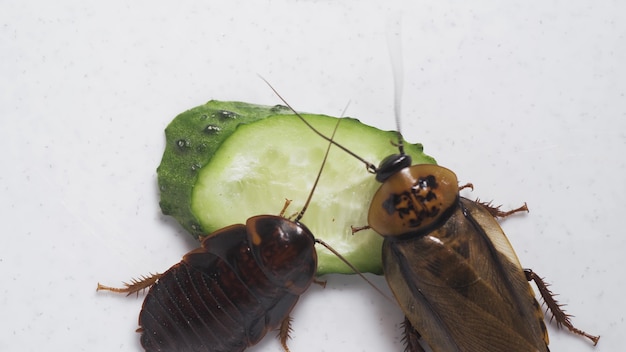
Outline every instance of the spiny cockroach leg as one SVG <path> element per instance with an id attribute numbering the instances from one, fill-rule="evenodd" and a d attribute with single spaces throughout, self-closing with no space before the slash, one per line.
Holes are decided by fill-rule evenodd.
<path id="1" fill-rule="evenodd" d="M 594 347 L 598 343 L 600 336 L 591 335 L 582 330 L 575 328 L 571 322 L 571 315 L 567 314 L 562 307 L 564 306 L 558 302 L 549 288 L 549 284 L 543 281 L 543 279 L 536 274 L 530 269 L 524 269 L 525 274 L 528 281 L 534 281 L 547 308 L 552 315 L 551 320 L 554 319 L 558 327 L 564 326 L 574 333 L 585 337 L 591 340 L 594 344 Z"/>
<path id="2" fill-rule="evenodd" d="M 414 328 L 408 319 L 405 317 L 402 324 L 403 334 L 402 340 L 405 346 L 405 352 L 425 352 L 419 341 L 421 339 L 421 335 Z"/>
<path id="3" fill-rule="evenodd" d="M 519 212 L 529 212 L 529 210 L 526 203 L 519 207 L 508 211 L 504 211 L 500 210 L 502 205 L 494 206 L 491 201 L 487 202 L 481 202 L 480 199 L 476 199 L 475 202 L 480 205 L 484 207 L 494 218 L 504 218 Z"/>
<path id="4" fill-rule="evenodd" d="M 281 344 L 285 352 L 290 352 L 290 351 L 287 345 L 287 340 L 291 338 L 290 333 L 292 332 L 291 321 L 292 323 L 292 319 L 289 315 L 283 319 L 279 328 L 279 331 L 278 336 Z"/>
<path id="5" fill-rule="evenodd" d="M 99 284 L 98 282 L 96 291 L 104 290 L 119 293 L 127 293 L 127 297 L 128 296 L 134 293 L 138 294 L 142 291 L 149 288 L 156 283 L 156 281 L 163 275 L 158 273 L 153 274 L 149 274 L 148 276 L 142 276 L 138 279 L 134 278 L 129 282 L 131 283 L 123 282 L 124 287 L 120 288 L 111 287 Z"/>

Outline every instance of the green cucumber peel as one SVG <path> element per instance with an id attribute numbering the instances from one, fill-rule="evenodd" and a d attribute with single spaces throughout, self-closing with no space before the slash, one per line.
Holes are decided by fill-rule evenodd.
<path id="1" fill-rule="evenodd" d="M 225 102 L 212 100 L 203 105 L 193 108 L 178 115 L 165 129 L 166 145 L 161 163 L 157 169 L 158 182 L 160 191 L 160 206 L 163 214 L 172 216 L 191 234 L 197 238 L 206 235 L 206 231 L 201 225 L 191 209 L 191 196 L 193 188 L 197 180 L 199 171 L 208 163 L 221 144 L 232 134 L 239 125 L 263 119 L 269 116 L 292 112 L 288 108 L 281 106 L 270 107 L 238 102 Z"/>

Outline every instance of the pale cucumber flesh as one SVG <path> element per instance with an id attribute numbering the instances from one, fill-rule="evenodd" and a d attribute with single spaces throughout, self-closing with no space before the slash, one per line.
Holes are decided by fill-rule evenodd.
<path id="1" fill-rule="evenodd" d="M 328 143 L 309 129 L 296 115 L 276 115 L 238 126 L 219 146 L 204 166 L 199 170 L 191 191 L 191 212 L 205 233 L 236 223 L 244 223 L 248 217 L 261 214 L 279 214 L 287 198 L 292 201 L 285 215 L 289 216 L 300 211 L 310 191 L 321 166 Z M 336 147 L 332 147 L 312 200 L 301 221 L 319 238 L 327 242 L 362 272 L 382 273 L 381 252 L 382 237 L 370 230 L 361 231 L 353 235 L 350 227 L 367 225 L 367 213 L 372 196 L 379 185 L 361 162 Z M 382 131 L 348 118 L 342 118 L 334 139 L 361 157 L 376 164 L 385 157 L 398 151 L 390 142 L 397 138 L 394 132 Z M 354 273 L 333 254 L 318 245 L 318 274 L 335 273 Z M 305 119 L 329 137 L 338 119 L 331 117 L 305 114 Z M 421 145 L 406 143 L 405 152 L 412 156 L 414 163 L 434 163 L 433 159 L 423 154 Z"/>

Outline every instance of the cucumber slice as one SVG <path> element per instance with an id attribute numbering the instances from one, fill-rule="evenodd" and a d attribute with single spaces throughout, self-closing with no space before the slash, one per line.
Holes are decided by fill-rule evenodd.
<path id="1" fill-rule="evenodd" d="M 262 119 L 272 115 L 291 113 L 288 108 L 281 106 L 270 107 L 238 102 L 209 101 L 205 104 L 189 110 L 178 115 L 168 126 L 165 131 L 166 137 L 166 145 L 161 163 L 157 169 L 158 182 L 161 194 L 160 206 L 163 214 L 172 216 L 189 232 L 197 238 L 207 233 L 202 227 L 191 209 L 191 195 L 198 176 L 198 172 L 206 165 L 219 147 L 235 130 L 238 125 Z"/>
<path id="2" fill-rule="evenodd" d="M 199 172 L 192 191 L 191 210 L 201 227 L 208 233 L 231 224 L 244 222 L 250 216 L 262 214 L 278 214 L 287 199 L 293 200 L 285 215 L 290 215 L 300 211 L 310 191 L 320 167 L 328 143 L 313 132 L 294 115 L 277 115 L 239 126 L 219 147 Z M 370 230 L 361 231 L 353 235 L 350 227 L 366 225 L 369 205 L 375 191 L 380 185 L 365 169 L 363 164 L 334 146 L 330 153 L 311 203 L 302 220 L 315 236 L 326 241 L 362 272 L 382 273 L 381 254 L 382 237 Z M 396 139 L 395 132 L 387 132 L 365 125 L 354 119 L 342 118 L 334 140 L 371 162 L 377 162 L 398 150 L 389 142 Z M 318 254 L 318 274 L 335 273 L 354 273 L 342 261 L 321 246 L 317 246 Z M 329 137 L 338 119 L 326 116 L 304 114 L 305 119 Z M 434 163 L 433 159 L 423 154 L 421 145 L 405 143 L 405 151 L 412 156 L 415 163 Z"/>

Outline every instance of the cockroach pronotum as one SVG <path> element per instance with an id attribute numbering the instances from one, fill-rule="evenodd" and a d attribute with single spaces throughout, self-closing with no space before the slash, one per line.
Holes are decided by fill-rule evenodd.
<path id="1" fill-rule="evenodd" d="M 200 247 L 186 254 L 181 261 L 162 274 L 157 274 L 132 280 L 121 289 L 98 284 L 97 289 L 130 294 L 136 293 L 149 288 L 139 316 L 141 343 L 146 351 L 167 351 L 172 352 L 195 351 L 241 351 L 259 342 L 268 331 L 278 329 L 281 344 L 286 351 L 291 319 L 289 315 L 299 297 L 315 279 L 318 258 L 313 244 L 320 243 L 343 260 L 337 252 L 321 240 L 315 238 L 308 228 L 300 222 L 312 197 L 328 155 L 329 145 L 318 174 L 305 205 L 293 221 L 283 216 L 289 201 L 285 205 L 279 216 L 265 215 L 250 217 L 245 224 L 232 225 L 213 232 L 202 240 Z M 353 270 L 358 271 L 346 261 Z"/>
<path id="2" fill-rule="evenodd" d="M 586 337 L 596 345 L 599 338 L 576 328 L 541 277 L 529 269 L 523 269 L 510 243 L 496 220 L 520 211 L 528 211 L 526 205 L 506 213 L 490 204 L 461 197 L 459 191 L 467 187 L 474 188 L 471 184 L 459 187 L 456 175 L 450 170 L 437 165 L 425 164 L 412 165 L 411 157 L 403 152 L 403 138 L 399 129 L 397 145 L 399 153 L 388 156 L 377 167 L 315 129 L 287 103 L 270 84 L 279 98 L 307 125 L 320 136 L 362 162 L 381 184 L 370 204 L 367 227 L 353 228 L 353 232 L 369 227 L 384 237 L 382 252 L 384 276 L 405 315 L 404 336 L 407 351 L 425 351 L 422 344 L 427 345 L 435 352 L 462 351 L 501 351 L 514 352 L 549 351 L 547 331 L 542 310 L 529 283 L 534 281 L 545 304 L 559 327 L 564 326 L 574 333 Z M 396 121 L 399 127 L 399 119 L 396 106 Z"/>

